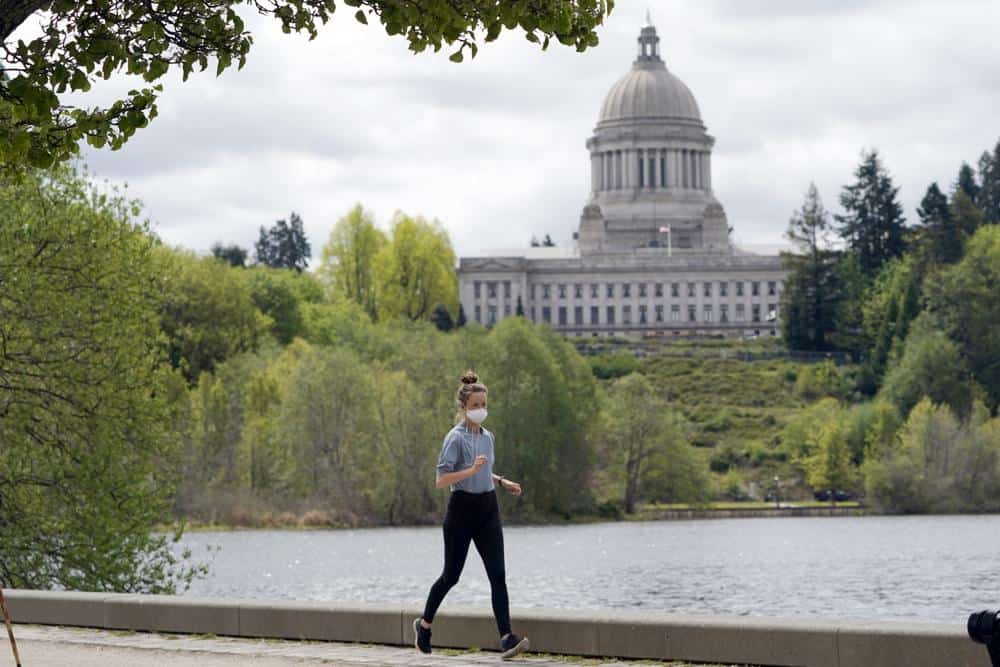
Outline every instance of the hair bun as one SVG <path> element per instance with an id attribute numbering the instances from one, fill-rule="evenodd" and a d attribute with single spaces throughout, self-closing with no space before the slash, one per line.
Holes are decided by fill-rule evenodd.
<path id="1" fill-rule="evenodd" d="M 480 377 L 474 372 L 470 370 L 463 374 L 461 381 L 463 384 L 468 385 L 478 383 Z"/>

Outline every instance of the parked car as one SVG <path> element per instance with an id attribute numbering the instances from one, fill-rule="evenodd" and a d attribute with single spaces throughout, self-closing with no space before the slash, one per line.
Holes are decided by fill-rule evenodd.
<path id="1" fill-rule="evenodd" d="M 851 496 L 848 492 L 841 490 L 822 490 L 814 493 L 815 500 L 822 502 L 830 502 L 832 496 L 832 499 L 838 502 L 842 502 L 850 500 Z"/>

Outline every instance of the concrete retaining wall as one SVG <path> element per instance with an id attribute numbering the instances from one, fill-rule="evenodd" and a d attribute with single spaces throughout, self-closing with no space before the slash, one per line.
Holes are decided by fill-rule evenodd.
<path id="1" fill-rule="evenodd" d="M 534 651 L 577 655 L 805 667 L 991 667 L 985 648 L 970 641 L 966 634 L 964 617 L 952 624 L 768 618 L 603 611 L 591 612 L 526 609 L 512 611 L 514 630 L 529 637 Z M 386 605 L 343 605 L 309 602 L 218 599 L 202 599 L 193 597 L 5 590 L 13 622 L 166 632 L 413 645 L 412 622 L 423 609 Z M 489 610 L 446 605 L 436 617 L 433 638 L 436 647 L 496 649 L 497 628 Z"/>

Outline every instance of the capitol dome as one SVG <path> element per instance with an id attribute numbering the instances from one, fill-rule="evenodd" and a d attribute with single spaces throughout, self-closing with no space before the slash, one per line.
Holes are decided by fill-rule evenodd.
<path id="1" fill-rule="evenodd" d="M 688 87 L 667 69 L 659 54 L 659 38 L 654 27 L 648 22 L 642 29 L 639 40 L 639 53 L 631 69 L 610 90 L 603 103 L 598 120 L 598 125 L 639 120 L 668 121 L 692 123 L 702 127 L 701 114 L 695 98 Z"/>

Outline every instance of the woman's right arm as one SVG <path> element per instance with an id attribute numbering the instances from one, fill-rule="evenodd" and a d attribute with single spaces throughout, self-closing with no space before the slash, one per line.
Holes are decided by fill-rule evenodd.
<path id="1" fill-rule="evenodd" d="M 475 461 L 471 467 L 458 471 L 443 473 L 439 472 L 436 481 L 436 488 L 440 489 L 468 478 L 472 476 L 480 470 L 487 463 L 487 456 L 481 455 L 476 457 Z"/>

